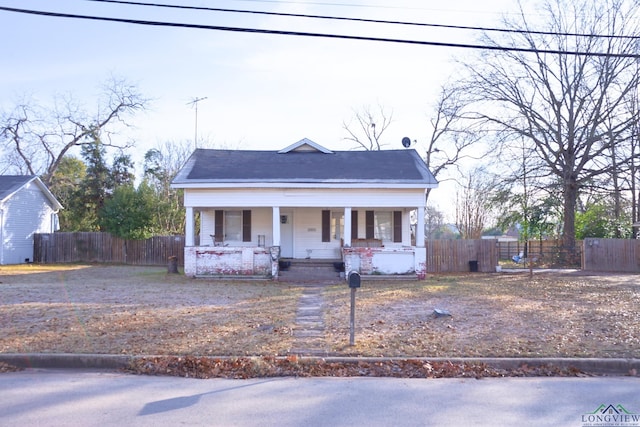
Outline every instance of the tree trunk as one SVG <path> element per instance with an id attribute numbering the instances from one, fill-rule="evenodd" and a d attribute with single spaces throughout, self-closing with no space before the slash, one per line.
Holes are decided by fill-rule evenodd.
<path id="1" fill-rule="evenodd" d="M 617 161 L 615 140 L 610 131 L 609 134 L 611 149 L 612 180 L 613 186 L 614 212 L 613 212 L 616 225 L 614 232 L 614 238 L 621 238 L 621 235 L 619 226 L 622 213 L 621 190 L 622 192 L 619 176 L 619 169 Z"/>
<path id="2" fill-rule="evenodd" d="M 562 247 L 561 261 L 566 262 L 574 262 L 575 260 L 576 249 L 575 228 L 575 216 L 578 192 L 578 186 L 575 178 L 573 177 L 566 178 L 563 187 L 564 195 L 563 214 L 564 218 L 563 222 Z"/>
<path id="3" fill-rule="evenodd" d="M 630 176 L 631 204 L 632 214 L 632 222 L 633 238 L 636 239 L 639 237 L 639 230 L 637 225 L 636 225 L 639 219 L 638 208 L 639 199 L 640 199 L 636 186 L 636 177 L 637 169 L 635 165 L 635 150 L 636 144 L 635 142 L 631 144 L 632 150 L 632 156 L 630 168 L 631 171 Z M 637 135 L 637 132 L 634 132 L 634 135 Z"/>

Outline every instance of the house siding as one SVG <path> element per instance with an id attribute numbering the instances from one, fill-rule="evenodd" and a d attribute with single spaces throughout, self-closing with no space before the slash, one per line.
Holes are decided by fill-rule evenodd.
<path id="1" fill-rule="evenodd" d="M 294 224 L 294 258 L 333 259 L 337 259 L 341 258 L 340 245 L 340 240 L 330 236 L 330 242 L 322 242 L 322 209 L 303 208 L 293 210 Z M 338 209 L 330 209 L 333 211 L 338 211 Z"/>
<path id="2" fill-rule="evenodd" d="M 338 259 L 342 256 L 340 250 L 342 244 L 341 239 L 336 239 L 331 234 L 329 242 L 322 242 L 322 211 L 327 210 L 331 212 L 345 213 L 343 207 L 325 207 L 323 208 L 311 208 L 285 209 L 292 215 L 294 228 L 293 251 L 293 257 L 300 259 L 306 258 L 321 259 Z M 223 242 L 224 245 L 239 246 L 258 246 L 258 235 L 265 235 L 265 247 L 273 246 L 272 208 L 256 208 L 251 210 L 252 226 L 252 235 L 251 242 Z M 201 211 L 200 232 L 200 246 L 213 246 L 211 235 L 215 233 L 215 209 L 206 209 Z M 399 246 L 409 246 L 411 240 L 408 211 L 403 211 L 402 218 L 402 242 L 383 241 L 383 244 L 388 247 Z M 365 210 L 357 210 L 357 226 L 358 238 L 364 239 L 366 234 Z M 238 207 L 220 207 L 220 210 L 238 210 Z M 393 211 L 393 208 L 382 208 L 378 210 Z M 340 234 L 345 234 L 343 229 Z"/>
<path id="3" fill-rule="evenodd" d="M 51 207 L 49 201 L 36 184 L 32 182 L 24 186 L 1 205 L 2 213 L 0 226 L 1 230 L 2 246 L 0 253 L 0 264 L 15 264 L 24 263 L 26 259 L 33 260 L 33 233 L 49 233 L 54 231 L 54 211 Z"/>
<path id="4" fill-rule="evenodd" d="M 185 189 L 184 206 L 197 208 L 233 206 L 239 208 L 270 207 L 274 206 L 285 207 L 324 207 L 327 203 L 331 206 L 348 206 L 354 208 L 392 208 L 400 206 L 420 207 L 425 205 L 425 188 L 413 189 L 361 188 L 346 188 L 326 189 L 320 188 L 283 189 L 263 188 L 214 189 Z"/>

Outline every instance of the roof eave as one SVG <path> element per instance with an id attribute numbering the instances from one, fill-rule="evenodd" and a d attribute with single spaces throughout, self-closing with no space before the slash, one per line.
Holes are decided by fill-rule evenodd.
<path id="1" fill-rule="evenodd" d="M 25 181 L 20 184 L 13 189 L 13 190 L 6 194 L 4 198 L 0 199 L 0 203 L 4 203 L 12 197 L 25 186 L 36 179 L 38 177 L 34 176 L 28 176 L 24 175 Z"/>
<path id="2" fill-rule="evenodd" d="M 38 186 L 45 195 L 49 200 L 51 203 L 53 210 L 56 212 L 64 208 L 61 204 L 53 194 L 48 188 L 37 176 L 35 180 Z"/>
<path id="3" fill-rule="evenodd" d="M 236 181 L 232 182 L 225 182 L 219 181 L 213 182 L 209 181 L 197 182 L 192 181 L 188 182 L 174 182 L 171 187 L 177 189 L 221 189 L 225 188 L 229 189 L 246 188 L 328 188 L 332 189 L 349 188 L 392 188 L 399 189 L 403 188 L 410 189 L 429 189 L 438 187 L 438 183 L 413 182 L 409 181 L 403 182 L 377 181 L 339 182 L 306 182 L 290 181 L 268 182 L 254 182 L 250 181 L 240 182 Z"/>
<path id="4" fill-rule="evenodd" d="M 54 211 L 57 212 L 61 209 L 63 209 L 63 207 L 47 187 L 37 176 L 24 176 L 29 179 L 27 179 L 19 186 L 13 191 L 0 200 L 0 204 L 3 204 L 17 193 L 23 188 L 34 181 L 35 183 L 49 201 Z"/>

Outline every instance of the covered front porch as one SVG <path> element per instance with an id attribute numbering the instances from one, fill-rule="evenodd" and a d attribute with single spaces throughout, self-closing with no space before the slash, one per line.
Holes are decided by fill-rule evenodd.
<path id="1" fill-rule="evenodd" d="M 342 260 L 346 272 L 356 271 L 363 275 L 415 275 L 420 278 L 424 278 L 426 255 L 424 244 L 424 206 L 408 207 L 384 206 L 371 207 L 335 206 L 282 206 L 274 207 L 237 205 L 231 206 L 186 207 L 185 274 L 192 277 L 207 276 L 270 277 L 275 279 L 279 277 L 281 261 L 301 259 L 316 260 Z"/>

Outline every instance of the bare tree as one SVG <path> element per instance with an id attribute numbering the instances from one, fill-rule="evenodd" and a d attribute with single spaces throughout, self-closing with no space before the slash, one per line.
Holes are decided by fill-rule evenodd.
<path id="1" fill-rule="evenodd" d="M 460 162 L 464 159 L 480 159 L 486 155 L 481 150 L 477 149 L 477 142 L 481 140 L 483 133 L 481 129 L 476 129 L 474 124 L 464 120 L 463 113 L 467 102 L 462 95 L 464 91 L 462 87 L 454 85 L 443 85 L 440 94 L 433 108 L 433 118 L 429 121 L 432 129 L 430 136 L 425 144 L 425 163 L 436 179 L 439 179 L 446 170 L 459 167 Z M 427 202 L 432 189 L 428 189 L 426 194 Z"/>
<path id="2" fill-rule="evenodd" d="M 427 206 L 425 209 L 425 240 L 431 240 L 435 239 L 442 230 L 444 226 L 444 216 L 442 212 L 431 206 Z"/>
<path id="3" fill-rule="evenodd" d="M 354 110 L 354 118 L 349 122 L 343 122 L 343 129 L 346 131 L 347 135 L 344 139 L 351 142 L 364 149 L 369 151 L 380 150 L 384 144 L 381 141 L 383 134 L 392 122 L 392 113 L 387 113 L 381 105 L 378 105 L 377 111 L 373 111 L 371 107 L 368 106 L 359 111 Z M 355 120 L 356 126 L 352 125 Z"/>
<path id="4" fill-rule="evenodd" d="M 552 194 L 557 186 L 549 186 L 546 181 L 548 177 L 535 154 L 532 147 L 521 138 L 519 142 L 514 140 L 512 145 L 506 147 L 500 152 L 501 173 L 494 192 L 490 197 L 493 208 L 497 215 L 497 225 L 502 231 L 518 225 L 520 238 L 525 242 L 535 236 L 539 238 L 549 237 L 554 230 L 553 225 L 558 223 L 558 207 L 556 198 Z"/>
<path id="5" fill-rule="evenodd" d="M 463 176 L 464 182 L 461 190 L 456 193 L 456 209 L 455 213 L 456 219 L 456 227 L 463 239 L 480 239 L 485 228 L 491 216 L 491 199 L 487 196 L 493 192 L 495 185 L 494 179 L 483 168 L 478 168 Z"/>
<path id="6" fill-rule="evenodd" d="M 513 32 L 493 37 L 486 35 L 483 42 L 499 49 L 483 51 L 479 61 L 466 64 L 471 77 L 468 86 L 475 113 L 467 115 L 507 134 L 522 137 L 532 145 L 533 151 L 552 179 L 560 180 L 563 202 L 563 247 L 569 253 L 575 252 L 575 213 L 579 191 L 586 182 L 610 172 L 615 166 L 609 162 L 600 160 L 610 155 L 611 148 L 628 136 L 629 130 L 638 119 L 637 113 L 631 114 L 625 110 L 623 101 L 638 85 L 637 59 L 625 55 L 638 52 L 638 7 L 630 0 L 547 0 L 535 15 L 527 14 L 523 8 L 517 18 L 504 22 Z M 532 53 L 503 50 L 504 47 L 525 47 L 536 51 Z M 630 163 L 629 155 L 618 153 L 617 163 Z M 535 22 L 536 32 L 531 31 L 533 16 L 543 16 L 544 22 Z"/>
<path id="7" fill-rule="evenodd" d="M 166 141 L 162 143 L 158 143 L 155 148 L 150 149 L 145 153 L 144 168 L 144 175 L 145 181 L 154 191 L 158 198 L 154 206 L 154 220 L 158 229 L 167 234 L 179 234 L 184 232 L 185 220 L 183 201 L 183 190 L 171 188 L 171 182 L 192 153 L 194 145 L 192 141 Z"/>
<path id="8" fill-rule="evenodd" d="M 116 126 L 128 126 L 126 119 L 135 112 L 144 108 L 148 101 L 142 97 L 135 87 L 122 80 L 111 78 L 104 86 L 103 94 L 98 102 L 97 111 L 93 114 L 88 114 L 69 96 L 56 99 L 53 107 L 47 108 L 27 102 L 20 103 L 9 113 L 0 113 L 0 149 L 5 153 L 0 162 L 0 168 L 40 176 L 44 183 L 49 185 L 64 156 L 74 147 L 89 144 L 98 137 L 107 146 L 125 148 L 133 144 L 126 142 L 116 142 L 111 138 Z"/>
<path id="9" fill-rule="evenodd" d="M 629 186 L 631 194 L 631 201 L 632 209 L 631 214 L 634 238 L 638 238 L 640 234 L 640 229 L 638 226 L 640 219 L 640 213 L 638 207 L 640 198 L 638 193 L 637 182 L 637 175 L 638 171 L 637 158 L 640 145 L 640 123 L 636 121 L 633 125 L 631 132 L 631 141 L 630 145 L 631 149 L 631 159 L 629 167 Z M 640 99 L 639 101 L 637 91 L 631 95 L 628 104 L 628 108 L 631 112 L 631 115 L 634 117 L 639 114 L 640 108 Z"/>
<path id="10" fill-rule="evenodd" d="M 156 189 L 160 193 L 168 196 L 171 191 L 171 182 L 179 170 L 187 160 L 193 151 L 193 143 L 189 141 L 175 142 L 177 141 L 166 141 L 163 143 L 157 143 L 155 147 L 149 150 L 145 153 L 144 170 L 144 175 Z"/>

